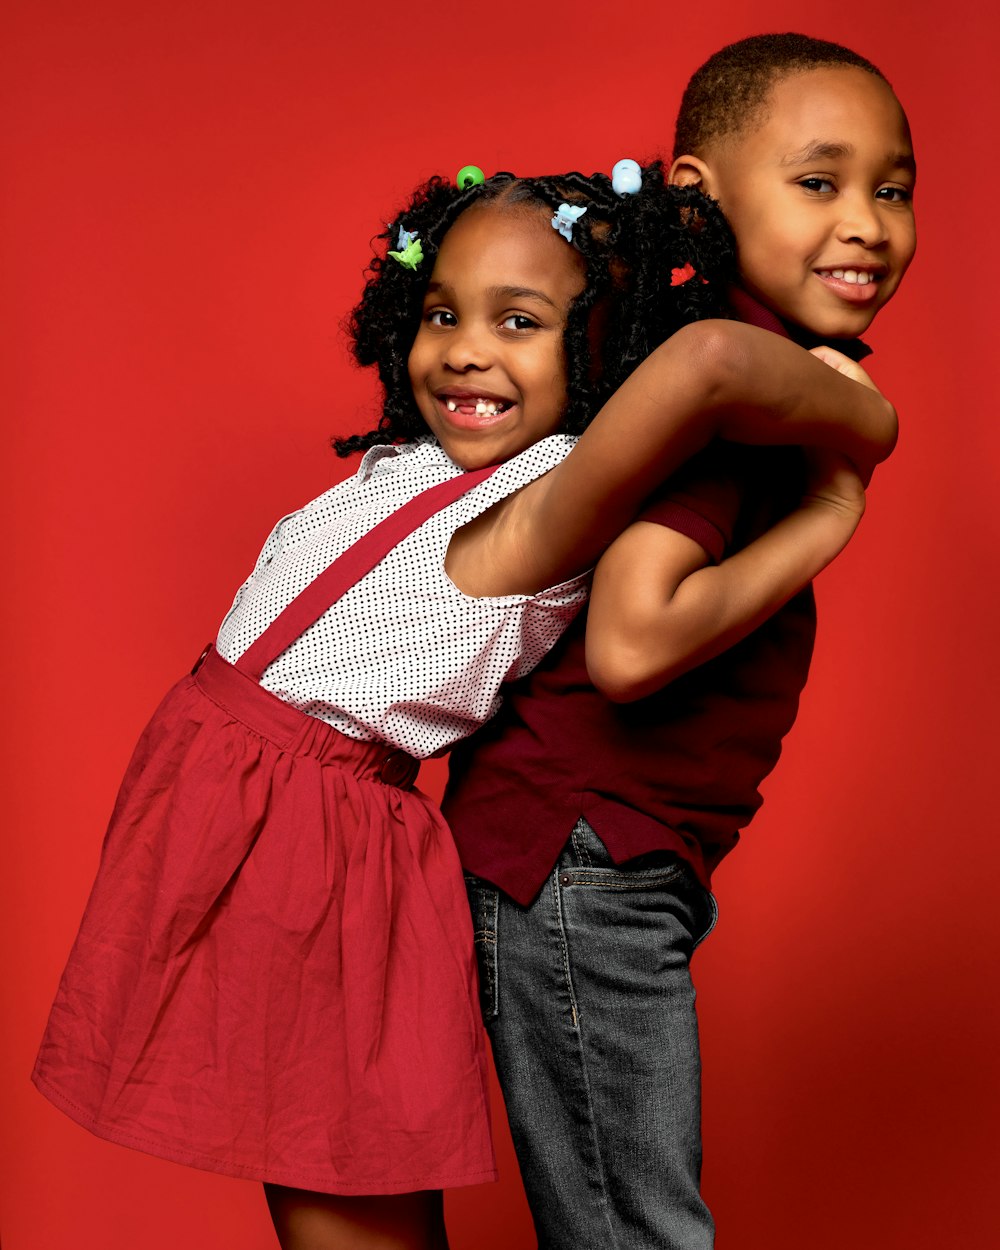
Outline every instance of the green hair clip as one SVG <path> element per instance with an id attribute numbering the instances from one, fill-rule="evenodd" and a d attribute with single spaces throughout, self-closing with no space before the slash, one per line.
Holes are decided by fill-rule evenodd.
<path id="1" fill-rule="evenodd" d="M 483 184 L 486 180 L 484 172 L 478 167 L 474 165 L 467 165 L 459 170 L 456 176 L 456 184 L 460 190 L 464 190 L 470 187 Z"/>
<path id="2" fill-rule="evenodd" d="M 415 271 L 424 258 L 421 244 L 417 236 L 417 232 L 408 231 L 401 226 L 398 231 L 397 244 L 397 250 L 388 251 L 388 255 L 405 267 Z"/>

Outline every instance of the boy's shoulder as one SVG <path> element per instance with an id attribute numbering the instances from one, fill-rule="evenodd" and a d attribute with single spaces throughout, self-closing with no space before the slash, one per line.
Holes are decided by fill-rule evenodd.
<path id="1" fill-rule="evenodd" d="M 825 345 L 833 348 L 858 363 L 872 353 L 872 349 L 860 338 L 846 339 L 822 338 L 800 327 L 789 326 L 773 312 L 742 287 L 734 286 L 729 290 L 728 301 L 734 319 L 791 339 L 807 350 L 820 345 Z"/>

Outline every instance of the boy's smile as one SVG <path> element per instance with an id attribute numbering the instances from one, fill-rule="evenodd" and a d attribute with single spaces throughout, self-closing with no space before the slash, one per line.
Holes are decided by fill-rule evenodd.
<path id="1" fill-rule="evenodd" d="M 851 338 L 863 333 L 896 289 L 914 253 L 916 240 L 912 201 L 915 167 L 906 119 L 889 86 L 878 77 L 856 67 L 822 67 L 779 78 L 770 92 L 761 125 L 735 138 L 720 141 L 704 159 L 681 157 L 675 164 L 674 181 L 702 181 L 703 189 L 718 199 L 736 235 L 742 285 L 780 317 L 825 338 Z"/>
<path id="2" fill-rule="evenodd" d="M 542 210 L 486 207 L 468 209 L 449 230 L 438 253 L 425 298 L 421 324 L 409 356 L 409 374 L 414 396 L 424 421 L 452 459 L 466 469 L 502 462 L 560 428 L 566 404 L 566 368 L 563 338 L 570 304 L 583 288 L 583 259 L 551 227 Z"/>

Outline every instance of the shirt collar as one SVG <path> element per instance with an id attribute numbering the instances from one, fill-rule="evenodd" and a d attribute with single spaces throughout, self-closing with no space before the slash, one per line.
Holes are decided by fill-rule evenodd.
<path id="1" fill-rule="evenodd" d="M 735 286 L 730 289 L 729 298 L 731 310 L 739 320 L 791 339 L 806 349 L 822 344 L 828 345 L 858 363 L 872 353 L 872 349 L 860 339 L 847 339 L 821 338 L 799 327 L 785 322 L 742 288 Z"/>

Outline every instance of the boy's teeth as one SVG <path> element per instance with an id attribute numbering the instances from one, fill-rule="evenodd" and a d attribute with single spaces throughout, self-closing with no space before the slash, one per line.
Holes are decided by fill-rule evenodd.
<path id="1" fill-rule="evenodd" d="M 868 271 L 858 271 L 851 269 L 835 269 L 829 272 L 833 278 L 841 279 L 851 284 L 866 285 L 873 281 L 873 277 Z"/>

